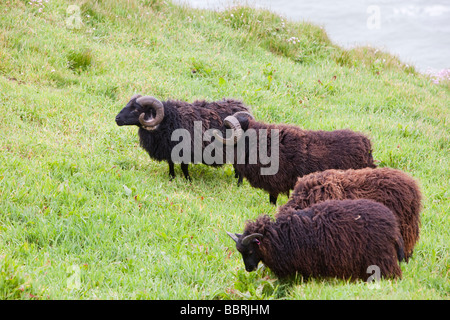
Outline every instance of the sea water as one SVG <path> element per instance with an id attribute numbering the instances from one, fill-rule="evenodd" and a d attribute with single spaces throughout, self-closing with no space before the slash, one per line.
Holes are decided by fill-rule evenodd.
<path id="1" fill-rule="evenodd" d="M 361 45 L 369 45 L 398 56 L 403 63 L 415 66 L 419 72 L 439 73 L 450 68 L 450 0 L 431 0 L 427 1 L 411 0 L 348 0 L 340 2 L 328 0 L 232 0 L 175 0 L 179 3 L 185 3 L 193 7 L 220 10 L 234 5 L 243 4 L 260 8 L 268 9 L 294 21 L 308 21 L 323 27 L 332 41 L 345 48 Z"/>

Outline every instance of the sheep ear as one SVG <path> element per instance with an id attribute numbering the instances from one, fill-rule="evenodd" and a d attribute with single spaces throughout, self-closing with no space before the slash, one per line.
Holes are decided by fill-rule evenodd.
<path id="1" fill-rule="evenodd" d="M 139 94 L 135 94 L 131 97 L 130 101 L 141 97 L 143 96 Z"/>
<path id="2" fill-rule="evenodd" d="M 241 235 L 242 234 L 234 234 L 230 232 L 226 231 L 227 234 L 237 243 L 238 243 L 239 239 Z"/>

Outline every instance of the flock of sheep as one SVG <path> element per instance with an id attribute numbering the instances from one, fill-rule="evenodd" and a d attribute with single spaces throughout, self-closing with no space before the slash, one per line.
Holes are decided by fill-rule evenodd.
<path id="1" fill-rule="evenodd" d="M 263 189 L 269 193 L 270 202 L 275 205 L 279 194 L 293 192 L 287 203 L 278 208 L 275 220 L 266 215 L 261 216 L 254 221 L 248 221 L 242 234 L 226 232 L 236 243 L 237 250 L 241 253 L 247 271 L 255 271 L 260 260 L 279 277 L 284 278 L 297 274 L 304 277 L 332 277 L 367 280 L 373 267 L 378 268 L 380 277 L 390 278 L 401 277 L 402 273 L 399 262 L 408 260 L 419 237 L 421 198 L 421 193 L 417 182 L 402 171 L 389 168 L 377 168 L 373 161 L 371 141 L 364 135 L 350 130 L 320 131 L 304 130 L 296 126 L 283 124 L 269 124 L 256 121 L 249 108 L 240 101 L 229 99 L 213 102 L 197 101 L 190 103 L 175 100 L 161 101 L 149 96 L 134 95 L 116 117 L 116 125 L 135 125 L 139 127 L 140 146 L 155 160 L 168 162 L 170 179 L 175 178 L 173 152 L 177 144 L 172 138 L 172 133 L 178 129 L 184 129 L 194 138 L 195 132 L 194 123 L 200 121 L 202 133 L 212 130 L 214 139 L 203 141 L 200 148 L 204 151 L 213 141 L 222 145 L 223 154 L 217 155 L 224 161 L 204 164 L 219 166 L 230 160 L 226 152 L 230 147 L 235 149 L 231 159 L 239 185 L 245 177 L 252 187 Z M 261 174 L 261 170 L 269 165 L 260 161 L 247 161 L 254 154 L 259 154 L 261 146 L 268 146 L 277 144 L 279 168 L 275 174 Z M 190 180 L 188 169 L 189 163 L 199 163 L 195 153 L 195 141 L 189 141 L 191 153 L 185 154 L 180 166 L 185 177 Z M 258 133 L 256 143 L 251 143 L 247 134 L 250 130 Z M 237 148 L 243 140 L 245 148 Z M 227 131 L 231 131 L 231 137 L 226 137 Z"/>

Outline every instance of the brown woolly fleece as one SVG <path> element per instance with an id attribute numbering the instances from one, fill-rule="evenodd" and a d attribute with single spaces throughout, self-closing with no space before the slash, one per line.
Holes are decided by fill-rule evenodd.
<path id="1" fill-rule="evenodd" d="M 368 167 L 376 167 L 373 161 L 371 142 L 364 134 L 347 129 L 331 131 L 314 130 L 304 130 L 294 125 L 278 124 L 267 124 L 242 117 L 238 118 L 243 130 L 254 129 L 257 133 L 262 129 L 267 129 L 267 151 L 271 151 L 271 129 L 279 129 L 279 171 L 274 175 L 261 175 L 261 167 L 270 167 L 270 165 L 264 165 L 259 162 L 255 164 L 250 164 L 246 160 L 244 164 L 238 164 L 236 160 L 234 166 L 236 171 L 246 178 L 252 187 L 263 189 L 269 193 L 271 202 L 275 204 L 277 198 L 280 193 L 289 195 L 289 191 L 294 188 L 297 178 L 313 172 L 331 169 L 358 169 Z M 259 145 L 259 134 L 258 136 L 258 144 L 249 146 L 246 151 L 247 155 L 258 152 Z"/>
<path id="2" fill-rule="evenodd" d="M 288 202 L 283 206 L 279 208 L 278 215 L 283 214 L 287 208 L 303 209 L 320 202 L 333 199 L 339 200 L 346 199 L 370 199 L 382 203 L 392 211 L 396 217 L 405 245 L 405 253 L 407 261 L 411 256 L 415 245 L 419 238 L 421 202 L 421 192 L 416 180 L 400 170 L 389 168 L 378 168 L 374 169 L 366 168 L 357 170 L 329 170 L 313 173 L 298 179 L 293 192 Z"/>
<path id="3" fill-rule="evenodd" d="M 388 278 L 401 277 L 402 273 L 398 261 L 404 260 L 402 238 L 395 218 L 390 210 L 383 205 L 371 200 L 362 199 L 358 200 L 330 200 L 316 204 L 304 210 L 296 210 L 292 208 L 286 208 L 283 215 L 278 215 L 275 222 L 268 216 L 261 216 L 253 222 L 247 222 L 242 238 L 253 233 L 263 234 L 259 242 L 252 244 L 264 264 L 272 270 L 278 277 L 283 278 L 297 274 L 307 279 L 311 277 L 318 278 L 334 277 L 354 280 L 359 279 L 366 280 L 372 275 L 373 271 L 368 270 L 369 266 L 378 266 L 381 277 Z"/>

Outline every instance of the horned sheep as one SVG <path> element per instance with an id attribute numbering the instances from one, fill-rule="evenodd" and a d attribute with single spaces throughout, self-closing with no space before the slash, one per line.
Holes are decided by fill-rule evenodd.
<path id="1" fill-rule="evenodd" d="M 219 132 L 214 132 L 217 141 L 227 145 L 235 145 L 235 159 L 233 165 L 236 171 L 240 173 L 242 177 L 246 178 L 252 187 L 260 188 L 268 192 L 271 204 L 276 204 L 278 195 L 284 193 L 288 195 L 290 190 L 294 188 L 297 178 L 313 172 L 331 169 L 356 169 L 368 167 L 376 167 L 373 160 L 371 142 L 364 134 L 347 129 L 330 131 L 316 130 L 305 130 L 293 125 L 281 124 L 268 124 L 257 121 L 242 112 L 236 115 L 225 117 L 224 125 L 232 129 L 233 135 L 229 138 L 223 138 Z M 261 154 L 261 149 L 263 145 L 269 150 L 278 143 L 278 171 L 273 174 L 261 174 L 261 169 L 269 166 L 258 160 L 254 163 L 248 160 L 250 155 Z M 247 133 L 256 132 L 257 143 L 250 143 Z M 239 161 L 239 152 L 245 152 L 245 161 Z M 245 143 L 245 148 L 239 148 L 241 138 Z"/>
<path id="2" fill-rule="evenodd" d="M 186 129 L 190 135 L 190 139 L 195 139 L 194 128 L 195 122 L 201 122 L 201 135 L 207 130 L 215 128 L 225 133 L 223 122 L 224 118 L 237 112 L 250 112 L 249 108 L 240 101 L 232 99 L 225 99 L 213 102 L 199 101 L 198 100 L 191 103 L 174 100 L 160 101 L 154 97 L 150 96 L 142 96 L 136 93 L 119 113 L 115 119 L 118 126 L 131 125 L 135 125 L 139 127 L 138 133 L 140 141 L 140 146 L 149 154 L 150 158 L 159 161 L 167 161 L 169 165 L 169 171 L 170 179 L 175 178 L 174 163 L 172 156 L 172 151 L 178 143 L 177 141 L 172 141 L 172 133 L 178 129 Z M 181 169 L 186 179 L 190 180 L 188 168 L 188 164 L 196 161 L 194 152 L 196 149 L 192 148 L 187 160 L 181 161 Z M 211 142 L 201 141 L 201 151 Z M 207 163 L 208 165 L 219 166 L 225 163 L 225 159 L 222 163 Z M 189 140 L 188 143 L 194 144 L 193 140 Z M 238 172 L 234 173 L 238 178 Z M 199 160 L 206 164 L 202 159 Z"/>
<path id="3" fill-rule="evenodd" d="M 380 277 L 390 278 L 401 277 L 402 272 L 398 262 L 404 260 L 403 242 L 396 220 L 392 213 L 386 206 L 372 200 L 361 199 L 357 200 L 330 200 L 315 204 L 306 209 L 298 210 L 288 207 L 283 215 L 278 215 L 275 221 L 266 215 L 261 216 L 254 221 L 247 222 L 243 234 L 226 233 L 236 242 L 236 247 L 243 257 L 246 270 L 250 272 L 257 269 L 260 260 L 280 278 L 286 278 L 296 274 L 305 278 L 323 278 L 334 277 L 353 280 L 361 279 L 366 281 L 375 268 L 378 267 Z"/>

